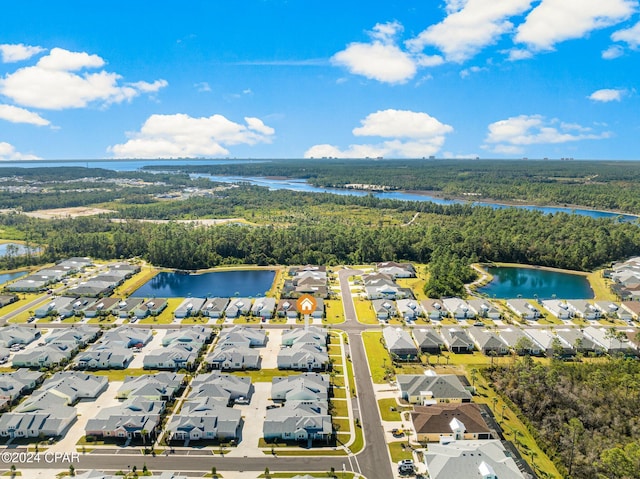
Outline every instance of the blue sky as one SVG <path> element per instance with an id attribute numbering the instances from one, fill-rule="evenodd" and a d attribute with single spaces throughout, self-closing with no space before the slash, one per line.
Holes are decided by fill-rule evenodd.
<path id="1" fill-rule="evenodd" d="M 640 0 L 415 0 L 355 1 L 261 0 L 154 2 L 112 0 L 108 2 L 56 1 L 25 0 L 4 3 L 0 20 L 0 160 L 182 157 L 241 158 L 364 157 L 521 158 L 640 159 L 640 103 L 638 93 L 640 62 Z"/>

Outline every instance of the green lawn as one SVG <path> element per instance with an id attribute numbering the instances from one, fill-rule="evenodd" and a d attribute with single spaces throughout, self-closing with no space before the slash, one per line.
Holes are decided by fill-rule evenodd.
<path id="1" fill-rule="evenodd" d="M 274 377 L 296 375 L 301 373 L 298 371 L 287 370 L 271 369 L 260 369 L 262 370 L 241 371 L 237 371 L 233 373 L 234 375 L 251 377 L 253 382 L 271 382 Z"/>
<path id="2" fill-rule="evenodd" d="M 404 411 L 411 411 L 414 409 L 411 407 L 404 407 L 398 405 L 396 399 L 392 398 L 379 399 L 378 402 L 382 420 L 387 421 L 401 421 L 402 418 L 400 413 Z M 395 409 L 393 412 L 391 408 Z"/>
<path id="3" fill-rule="evenodd" d="M 323 320 L 323 324 L 338 324 L 344 322 L 344 311 L 343 306 L 342 299 L 332 299 L 328 300 L 325 300 L 326 316 Z"/>
<path id="4" fill-rule="evenodd" d="M 381 342 L 382 336 L 382 332 L 370 331 L 364 331 L 362 336 L 372 377 L 373 382 L 378 384 L 385 383 L 385 367 L 391 367 L 391 360 L 388 352 Z"/>
<path id="5" fill-rule="evenodd" d="M 335 429 L 340 432 L 347 433 L 350 431 L 350 421 L 347 419 L 335 419 L 335 418 L 331 420 L 333 424 Z"/>
<path id="6" fill-rule="evenodd" d="M 338 417 L 349 417 L 347 402 L 346 400 L 335 399 L 331 401 L 333 407 L 333 411 L 332 415 Z"/>
<path id="7" fill-rule="evenodd" d="M 406 447 L 403 449 L 402 445 L 407 446 L 407 442 L 398 441 L 400 442 L 392 442 L 388 444 L 388 446 L 391 456 L 393 462 L 396 463 L 399 461 L 406 459 L 412 459 L 413 457 L 411 448 Z"/>
<path id="8" fill-rule="evenodd" d="M 365 324 L 379 324 L 379 322 L 372 307 L 371 303 L 369 300 L 358 298 L 354 298 L 355 309 L 358 321 Z"/>
<path id="9" fill-rule="evenodd" d="M 130 369 L 116 370 L 108 370 L 90 371 L 90 374 L 101 376 L 107 376 L 110 381 L 123 381 L 126 376 L 135 376 L 150 375 L 159 372 L 158 370 L 149 369 L 149 370 L 137 368 L 135 369 L 128 368 Z"/>

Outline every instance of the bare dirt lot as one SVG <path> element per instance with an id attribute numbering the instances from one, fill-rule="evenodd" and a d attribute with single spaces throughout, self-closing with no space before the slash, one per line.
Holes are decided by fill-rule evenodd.
<path id="1" fill-rule="evenodd" d="M 46 209 L 33 211 L 24 213 L 25 215 L 36 218 L 45 219 L 72 218 L 84 216 L 90 216 L 113 212 L 113 210 L 89 207 L 70 207 L 68 208 Z"/>

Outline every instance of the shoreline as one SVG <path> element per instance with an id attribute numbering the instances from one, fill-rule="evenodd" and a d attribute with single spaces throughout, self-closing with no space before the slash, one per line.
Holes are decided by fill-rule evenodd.
<path id="1" fill-rule="evenodd" d="M 474 196 L 468 197 L 456 195 L 444 195 L 440 192 L 427 190 L 394 190 L 402 193 L 413 194 L 424 196 L 429 196 L 444 200 L 459 201 L 475 206 L 483 206 L 474 204 L 480 202 L 498 206 L 513 207 L 555 208 L 564 208 L 574 210 L 581 210 L 621 215 L 634 217 L 640 219 L 640 214 L 629 213 L 620 211 L 599 209 L 587 206 L 567 204 L 534 204 L 526 202 L 522 202 L 515 200 L 504 200 L 498 201 Z"/>

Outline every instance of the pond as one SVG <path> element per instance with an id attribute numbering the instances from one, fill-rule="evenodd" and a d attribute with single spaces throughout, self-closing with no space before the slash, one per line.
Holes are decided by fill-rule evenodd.
<path id="1" fill-rule="evenodd" d="M 0 284 L 3 284 L 9 281 L 16 279 L 25 275 L 29 272 L 23 271 L 21 272 L 6 273 L 0 274 Z"/>
<path id="2" fill-rule="evenodd" d="M 490 267 L 486 270 L 493 276 L 493 280 L 485 286 L 478 289 L 478 292 L 485 294 L 489 297 L 493 297 L 502 299 L 515 298 L 519 296 L 531 299 L 535 298 L 544 299 L 556 298 L 561 299 L 590 299 L 595 297 L 587 279 L 581 275 L 540 269 L 519 267 Z"/>
<path id="3" fill-rule="evenodd" d="M 263 296 L 271 287 L 275 277 L 275 270 L 236 270 L 228 271 L 211 272 L 199 274 L 190 274 L 170 272 L 161 272 L 134 292 L 131 296 L 148 298 L 153 296 L 160 297 L 254 297 Z"/>
<path id="4" fill-rule="evenodd" d="M 42 250 L 38 247 L 31 247 L 27 250 L 26 246 L 22 244 L 8 242 L 10 243 L 0 243 L 0 256 L 4 256 L 10 253 L 17 256 L 26 255 L 28 250 L 32 254 L 38 253 Z"/>

